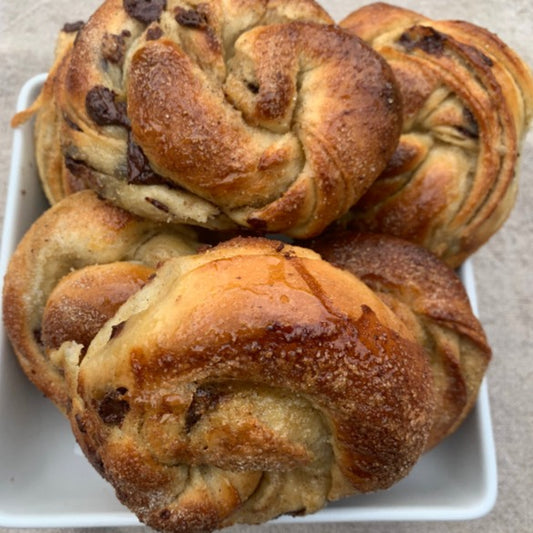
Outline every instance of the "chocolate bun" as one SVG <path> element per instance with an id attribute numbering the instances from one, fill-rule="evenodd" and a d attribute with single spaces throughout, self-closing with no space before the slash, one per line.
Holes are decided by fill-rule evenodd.
<path id="1" fill-rule="evenodd" d="M 78 441 L 93 465 L 115 487 L 117 496 L 147 524 L 161 531 L 209 531 L 236 523 L 260 523 L 285 513 L 309 513 L 342 496 L 385 488 L 406 475 L 425 448 L 432 419 L 433 389 L 428 360 L 405 326 L 375 294 L 351 274 L 333 267 L 313 252 L 266 239 L 237 238 L 195 255 L 172 258 L 163 263 L 149 283 L 133 295 L 101 329 L 83 355 L 76 343 L 64 343 L 55 357 L 63 360 L 72 406 L 69 416 Z"/>
<path id="2" fill-rule="evenodd" d="M 44 213 L 33 225 L 19 244 L 8 266 L 3 287 L 3 314 L 6 330 L 15 352 L 24 371 L 35 385 L 64 412 L 68 401 L 63 372 L 50 357 L 50 352 L 65 340 L 65 335 L 58 328 L 69 328 L 67 321 L 78 334 L 77 340 L 85 345 L 122 303 L 143 284 L 157 265 L 171 255 L 196 252 L 197 244 L 191 231 L 184 228 L 166 228 L 154 222 L 141 219 L 101 200 L 91 191 L 82 191 L 66 198 Z M 90 303 L 87 291 L 79 305 L 67 291 L 68 287 L 79 292 L 92 285 L 99 286 L 99 296 Z M 49 299 L 56 287 L 65 278 L 62 297 Z M 80 277 L 75 271 L 94 264 L 93 270 Z M 42 325 L 45 313 L 49 321 L 57 324 L 52 328 Z M 117 262 L 127 262 L 122 265 L 112 265 Z M 109 265 L 104 271 L 100 265 Z"/>
<path id="3" fill-rule="evenodd" d="M 382 58 L 358 38 L 332 24 L 329 15 L 311 0 L 263 1 L 210 0 L 196 4 L 107 0 L 78 32 L 75 39 L 62 37 L 56 61 L 44 90 L 33 110 L 39 110 L 36 129 L 39 169 L 52 202 L 80 188 L 89 188 L 125 209 L 153 220 L 190 223 L 216 229 L 243 227 L 261 232 L 278 232 L 301 238 L 315 236 L 352 206 L 384 168 L 396 148 L 401 126 L 400 98 L 391 70 Z"/>
<path id="4" fill-rule="evenodd" d="M 391 236 L 346 232 L 315 241 L 313 247 L 327 261 L 352 273 L 364 282 L 401 318 L 423 348 L 431 364 L 436 400 L 433 426 L 427 445 L 428 450 L 457 429 L 475 404 L 480 386 L 491 357 L 491 351 L 481 324 L 474 315 L 466 292 L 456 273 L 433 254 L 417 245 Z"/>
<path id="5" fill-rule="evenodd" d="M 403 100 L 403 129 L 400 142 L 386 169 L 350 213 L 345 224 L 349 229 L 391 234 L 425 246 L 453 267 L 457 267 L 492 236 L 506 220 L 514 204 L 517 188 L 517 167 L 521 144 L 533 112 L 533 78 L 529 69 L 516 54 L 494 34 L 473 24 L 459 21 L 435 21 L 411 11 L 377 2 L 357 10 L 341 22 L 341 26 L 366 41 L 388 61 L 398 82 Z"/>
<path id="6" fill-rule="evenodd" d="M 260 523 L 285 513 L 310 513 L 341 497 L 387 488 L 407 474 L 426 448 L 433 420 L 434 393 L 428 359 L 408 328 L 372 290 L 350 273 L 332 266 L 311 250 L 268 239 L 237 237 L 213 247 L 201 246 L 184 230 L 141 219 L 98 198 L 92 191 L 82 191 L 64 198 L 36 221 L 20 243 L 10 263 L 4 283 L 4 319 L 7 332 L 25 373 L 68 417 L 77 440 L 90 462 L 113 486 L 119 499 L 149 525 L 163 531 L 210 531 L 236 523 Z"/>

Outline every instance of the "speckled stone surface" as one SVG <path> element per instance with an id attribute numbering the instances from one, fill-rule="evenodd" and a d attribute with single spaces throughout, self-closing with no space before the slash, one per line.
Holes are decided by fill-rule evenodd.
<path id="1" fill-rule="evenodd" d="M 446 532 L 519 533 L 533 531 L 533 447 L 531 443 L 533 436 L 533 208 L 533 134 L 530 133 L 524 145 L 520 176 L 520 191 L 515 209 L 503 228 L 474 258 L 481 319 L 493 348 L 494 356 L 488 375 L 488 379 L 499 470 L 499 491 L 496 506 L 486 517 L 467 522 L 367 523 L 314 525 L 270 525 L 258 527 L 236 527 L 229 530 L 233 533 L 263 532 L 276 533 L 328 532 L 337 533 L 357 532 L 434 533 Z M 12 134 L 9 125 L 19 90 L 26 80 L 36 74 L 47 70 L 51 63 L 56 35 L 64 23 L 86 18 L 101 1 L 97 0 L 0 0 L 0 218 L 3 219 L 11 153 Z M 448 0 L 444 2 L 425 0 L 403 0 L 395 3 L 414 9 L 433 18 L 468 20 L 495 32 L 521 55 L 529 65 L 533 65 L 533 2 L 529 0 Z M 40 533 L 88 533 L 91 529 L 39 529 Z M 148 532 L 148 528 L 105 528 L 116 533 Z M 331 0 L 341 15 L 347 14 L 350 3 Z M 350 10 L 366 3 L 354 0 Z M 18 529 L 2 529 L 14 533 Z"/>

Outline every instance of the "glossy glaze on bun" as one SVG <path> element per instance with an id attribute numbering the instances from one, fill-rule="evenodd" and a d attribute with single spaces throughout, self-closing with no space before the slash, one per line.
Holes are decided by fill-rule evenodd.
<path id="1" fill-rule="evenodd" d="M 401 239 L 386 235 L 347 232 L 322 238 L 314 243 L 313 247 L 327 261 L 352 273 L 368 285 L 406 324 L 424 350 L 431 364 L 436 398 L 436 406 L 432 430 L 427 445 L 428 449 L 432 448 L 457 429 L 474 406 L 480 386 L 491 357 L 491 351 L 481 324 L 473 312 L 464 287 L 456 273 L 433 254 L 424 248 Z"/>

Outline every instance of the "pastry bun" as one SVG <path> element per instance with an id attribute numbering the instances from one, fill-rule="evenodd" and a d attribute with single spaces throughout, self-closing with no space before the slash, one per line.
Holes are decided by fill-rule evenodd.
<path id="1" fill-rule="evenodd" d="M 346 232 L 315 241 L 313 247 L 327 261 L 352 273 L 364 282 L 401 318 L 423 348 L 431 365 L 435 391 L 436 405 L 432 430 L 426 446 L 429 450 L 457 429 L 475 404 L 480 386 L 491 357 L 491 351 L 481 324 L 473 313 L 466 291 L 456 273 L 433 254 L 418 245 L 390 236 L 384 235 Z"/>
<path id="2" fill-rule="evenodd" d="M 455 268 L 489 239 L 503 224 L 513 207 L 517 190 L 517 169 L 521 145 L 533 112 L 533 78 L 530 70 L 514 51 L 489 31 L 468 22 L 432 20 L 412 11 L 382 3 L 366 5 L 350 15 L 340 23 L 342 27 L 365 40 L 388 61 L 399 84 L 403 102 L 403 129 L 399 144 L 386 169 L 348 215 L 345 227 L 355 230 L 391 234 L 424 246 Z"/>
<path id="3" fill-rule="evenodd" d="M 254 0 L 247 2 L 212 0 L 185 6 L 178 2 L 151 2 L 145 11 L 143 2 L 107 0 L 78 32 L 74 41 L 62 36 L 56 61 L 38 104 L 37 135 L 39 170 L 52 202 L 80 188 L 89 188 L 130 212 L 156 220 L 194 224 L 214 229 L 237 227 L 304 238 L 317 235 L 352 206 L 385 167 L 398 142 L 401 125 L 400 97 L 390 68 L 380 56 L 358 38 L 334 25 L 329 15 L 311 0 Z"/>
<path id="4" fill-rule="evenodd" d="M 78 442 L 93 465 L 115 487 L 118 498 L 149 525 L 161 531 L 209 531 L 236 523 L 260 523 L 285 513 L 310 514 L 339 497 L 386 488 L 407 474 L 425 448 L 432 419 L 433 389 L 428 360 L 405 326 L 371 290 L 351 274 L 331 266 L 312 251 L 260 238 L 236 238 L 197 255 L 169 258 L 144 287 L 133 295 L 101 329 L 83 355 L 78 344 L 65 342 L 55 356 L 62 361 L 72 403 L 69 417 Z"/>
<path id="5" fill-rule="evenodd" d="M 91 285 L 100 285 L 99 296 L 90 306 L 86 292 L 84 308 L 77 305 L 65 292 L 60 303 L 64 306 L 61 313 L 53 298 L 48 304 L 48 319 L 63 327 L 67 327 L 67 319 L 87 342 L 120 304 L 139 287 L 150 274 L 150 270 L 170 255 L 196 252 L 197 244 L 192 233 L 184 228 L 165 228 L 156 223 L 142 219 L 99 199 L 93 191 L 82 191 L 66 198 L 44 213 L 33 225 L 19 244 L 9 264 L 4 281 L 3 296 L 3 315 L 7 333 L 24 372 L 38 388 L 64 411 L 68 402 L 63 373 L 50 358 L 50 348 L 56 348 L 63 335 L 48 328 L 43 332 L 43 316 L 49 298 L 57 285 L 66 276 L 76 276 L 75 272 L 84 267 L 125 261 L 133 264 L 117 267 L 86 274 L 84 278 L 75 278 L 64 286 L 78 286 L 78 290 Z M 73 314 L 67 312 L 66 305 L 72 305 L 70 310 Z"/>

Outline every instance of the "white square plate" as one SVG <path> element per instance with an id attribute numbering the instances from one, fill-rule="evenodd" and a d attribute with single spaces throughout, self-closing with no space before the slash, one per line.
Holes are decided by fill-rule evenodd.
<path id="1" fill-rule="evenodd" d="M 69 527 L 126 526 L 139 524 L 137 518 L 118 502 L 110 485 L 101 479 L 78 450 L 66 419 L 31 385 L 20 369 L 2 328 L 0 328 L 0 527 Z M 319 513 L 305 517 L 281 517 L 277 522 L 318 522 L 444 520 L 463 520 L 476 518 L 489 512 L 495 502 L 497 490 L 497 471 L 487 388 L 484 382 L 475 409 L 457 432 L 420 460 L 408 477 L 390 489 L 379 493 L 348 498 L 330 505 Z M 37 175 L 34 159 L 32 124 L 28 123 L 15 131 L 0 263 L 2 280 L 11 255 L 25 231 L 47 206 Z M 26 109 L 36 97 L 46 76 L 40 75 L 28 81 L 22 88 L 16 110 Z M 461 275 L 476 313 L 477 306 L 472 265 L 468 262 L 461 268 Z"/>

